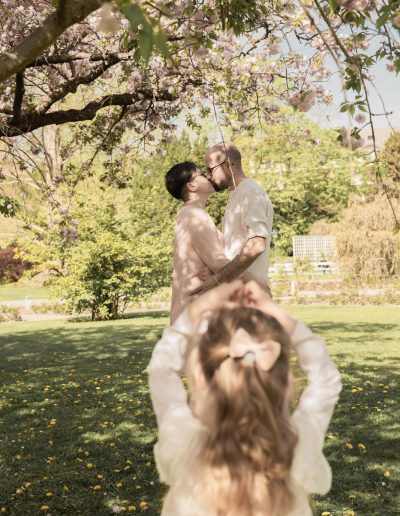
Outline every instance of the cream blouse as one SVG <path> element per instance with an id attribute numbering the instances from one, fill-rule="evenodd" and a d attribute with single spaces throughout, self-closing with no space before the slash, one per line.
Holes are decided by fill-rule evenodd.
<path id="1" fill-rule="evenodd" d="M 216 516 L 214 509 L 205 506 L 202 497 L 202 486 L 195 483 L 193 472 L 196 470 L 197 455 L 199 448 L 199 442 L 206 430 L 199 420 L 195 418 L 188 404 L 186 392 L 181 376 L 186 358 L 189 338 L 196 331 L 185 310 L 170 328 L 165 330 L 161 339 L 154 348 L 152 358 L 148 367 L 151 396 L 158 424 L 159 436 L 154 449 L 156 462 L 161 481 L 169 485 L 169 490 L 163 504 L 162 516 Z M 326 432 L 341 389 L 341 384 L 339 372 L 329 357 L 324 342 L 302 323 L 298 321 L 292 339 L 293 348 L 298 357 L 300 366 L 307 376 L 308 384 L 302 393 L 297 407 L 291 416 L 292 424 L 298 436 L 290 474 L 295 501 L 294 509 L 287 516 L 311 516 L 312 512 L 308 500 L 308 494 L 327 494 L 331 485 L 331 469 L 322 452 Z"/>

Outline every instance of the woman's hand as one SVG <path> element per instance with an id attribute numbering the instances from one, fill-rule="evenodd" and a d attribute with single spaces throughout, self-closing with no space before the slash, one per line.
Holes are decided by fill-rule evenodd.
<path id="1" fill-rule="evenodd" d="M 202 294 L 188 306 L 188 314 L 192 324 L 196 327 L 207 312 L 213 311 L 223 306 L 238 306 L 241 302 L 243 286 L 243 282 L 239 279 L 229 283 L 224 283 Z"/>
<path id="2" fill-rule="evenodd" d="M 243 286 L 242 293 L 242 304 L 249 307 L 253 307 L 258 309 L 269 315 L 270 315 L 277 319 L 282 326 L 289 335 L 292 335 L 296 327 L 297 321 L 278 305 L 273 302 L 269 294 L 261 288 L 259 284 L 254 281 L 250 281 Z"/>

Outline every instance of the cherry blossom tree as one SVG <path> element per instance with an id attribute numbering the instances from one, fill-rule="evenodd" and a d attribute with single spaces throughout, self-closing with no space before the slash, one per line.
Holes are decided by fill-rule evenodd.
<path id="1" fill-rule="evenodd" d="M 282 119 L 281 105 L 287 104 L 301 111 L 308 111 L 316 102 L 330 102 L 331 95 L 326 85 L 330 76 L 328 62 L 333 59 L 341 76 L 346 97 L 340 109 L 354 116 L 360 125 L 340 133 L 344 145 L 356 147 L 363 123 L 374 124 L 374 116 L 386 113 L 372 113 L 369 96 L 373 81 L 370 69 L 379 60 L 386 60 L 388 69 L 396 73 L 400 70 L 400 50 L 398 38 L 400 23 L 400 2 L 367 0 L 279 0 L 269 3 L 259 0 L 179 0 L 174 2 L 167 0 L 132 2 L 121 0 L 105 4 L 99 0 L 78 0 L 51 2 L 47 0 L 0 0 L 2 31 L 0 38 L 0 132 L 3 143 L 2 152 L 8 151 L 11 139 L 20 150 L 31 145 L 36 130 L 52 125 L 75 124 L 82 145 L 92 145 L 94 155 L 112 145 L 114 149 L 135 148 L 170 138 L 178 116 L 185 115 L 188 125 L 196 125 L 201 116 L 214 111 L 220 126 L 229 125 L 236 131 L 249 130 L 256 124 L 273 123 Z M 81 167 L 89 165 L 84 159 Z"/>

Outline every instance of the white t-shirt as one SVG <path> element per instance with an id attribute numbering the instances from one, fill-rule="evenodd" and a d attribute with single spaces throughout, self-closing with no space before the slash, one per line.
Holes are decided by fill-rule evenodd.
<path id="1" fill-rule="evenodd" d="M 269 260 L 273 215 L 273 207 L 269 197 L 264 190 L 257 182 L 250 178 L 246 178 L 230 193 L 228 203 L 224 217 L 222 227 L 225 243 L 225 254 L 231 260 L 238 254 L 248 239 L 255 237 L 262 237 L 266 239 L 266 247 L 264 252 L 259 256 L 255 260 L 248 269 L 248 271 L 261 278 L 267 279 L 268 274 Z"/>

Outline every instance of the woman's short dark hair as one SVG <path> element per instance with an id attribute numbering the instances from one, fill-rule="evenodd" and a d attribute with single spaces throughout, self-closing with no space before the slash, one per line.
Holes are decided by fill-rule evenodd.
<path id="1" fill-rule="evenodd" d="M 178 199 L 183 200 L 184 192 L 184 188 L 186 184 L 192 180 L 193 173 L 198 169 L 197 165 L 195 163 L 188 161 L 174 165 L 166 174 L 165 177 L 165 184 L 168 191 L 174 198 Z"/>

